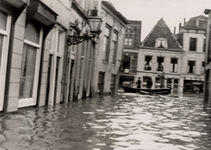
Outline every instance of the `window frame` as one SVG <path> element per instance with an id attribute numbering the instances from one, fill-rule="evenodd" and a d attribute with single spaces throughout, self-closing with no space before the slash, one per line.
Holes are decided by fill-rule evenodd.
<path id="1" fill-rule="evenodd" d="M 190 37 L 189 42 L 189 51 L 191 51 L 196 52 L 197 50 L 197 38 L 194 37 Z M 191 41 L 194 40 L 196 41 Z"/>
<path id="2" fill-rule="evenodd" d="M 1 57 L 0 62 L 0 84 L 1 82 L 0 91 L 0 111 L 2 111 L 3 110 L 5 90 L 6 79 L 6 75 L 7 65 L 9 48 L 10 40 L 10 36 L 12 20 L 12 16 L 5 12 L 1 10 L 0 11 L 7 14 L 6 26 L 6 30 L 0 29 L 0 33 L 3 37 L 2 47 L 2 51 L 0 57 Z"/>
<path id="3" fill-rule="evenodd" d="M 33 91 L 32 91 L 33 93 L 31 98 L 19 98 L 18 103 L 18 108 L 29 106 L 31 106 L 36 105 L 37 99 L 38 84 L 39 70 L 40 62 L 41 52 L 43 37 L 43 29 L 41 26 L 39 36 L 39 44 L 35 43 L 24 38 L 24 44 L 27 44 L 32 46 L 36 48 L 36 57 L 37 55 L 36 59 L 35 64 L 36 62 L 35 67 L 34 76 L 33 87 Z M 22 78 L 20 75 L 20 79 Z"/>

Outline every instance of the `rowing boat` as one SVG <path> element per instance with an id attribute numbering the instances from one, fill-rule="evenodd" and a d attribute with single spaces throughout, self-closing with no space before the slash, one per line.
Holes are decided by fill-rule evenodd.
<path id="1" fill-rule="evenodd" d="M 124 92 L 133 93 L 149 94 L 170 94 L 171 92 L 171 88 L 166 88 L 152 89 L 141 89 L 143 88 L 140 89 L 138 88 L 124 87 Z"/>

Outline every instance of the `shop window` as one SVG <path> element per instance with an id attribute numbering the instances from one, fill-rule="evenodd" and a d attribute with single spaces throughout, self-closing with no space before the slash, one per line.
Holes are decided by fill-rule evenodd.
<path id="1" fill-rule="evenodd" d="M 144 70 L 149 70 L 150 72 L 151 68 L 151 64 L 152 56 L 145 56 L 145 61 Z"/>
<path id="2" fill-rule="evenodd" d="M 168 48 L 168 46 L 167 39 L 163 38 L 158 38 L 157 40 L 156 38 L 155 47 L 158 48 Z"/>
<path id="3" fill-rule="evenodd" d="M 189 51 L 196 51 L 197 39 L 198 38 L 190 38 L 190 40 Z"/>
<path id="4" fill-rule="evenodd" d="M 144 76 L 143 79 L 142 87 L 145 88 L 147 88 L 147 81 L 152 78 L 148 76 Z"/>
<path id="5" fill-rule="evenodd" d="M 195 61 L 188 61 L 188 73 L 194 73 L 195 71 Z"/>
<path id="6" fill-rule="evenodd" d="M 163 57 L 157 57 L 157 71 L 163 71 L 164 69 L 164 65 L 163 67 L 164 63 L 163 65 L 164 59 Z"/>
<path id="7" fill-rule="evenodd" d="M 156 77 L 155 80 L 155 88 L 160 88 L 161 84 L 161 78 L 160 77 Z"/>
<path id="8" fill-rule="evenodd" d="M 173 72 L 177 72 L 177 68 L 178 66 L 177 62 L 177 58 L 171 58 L 170 71 Z"/>

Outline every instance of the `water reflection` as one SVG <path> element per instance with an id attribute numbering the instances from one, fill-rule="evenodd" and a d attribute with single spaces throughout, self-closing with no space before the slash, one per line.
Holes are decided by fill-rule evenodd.
<path id="1" fill-rule="evenodd" d="M 135 94 L 126 94 L 120 93 L 119 98 L 115 99 L 109 96 L 104 96 L 103 98 L 87 99 L 76 102 L 66 105 L 57 105 L 54 107 L 43 107 L 23 112 L 18 114 L 8 115 L 0 120 L 0 149 L 3 150 L 87 150 L 158 150 L 196 150 L 211 149 L 210 141 L 211 137 L 210 131 L 211 121 L 210 109 L 203 107 L 203 103 L 201 99 L 193 98 L 177 98 L 165 96 L 146 96 Z"/>

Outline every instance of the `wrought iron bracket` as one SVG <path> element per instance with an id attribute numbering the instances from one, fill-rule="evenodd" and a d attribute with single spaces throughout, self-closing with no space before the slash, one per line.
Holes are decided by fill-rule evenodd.
<path id="1" fill-rule="evenodd" d="M 95 34 L 89 33 L 91 34 L 86 34 L 82 36 L 76 35 L 71 35 L 73 36 L 69 35 L 68 38 L 67 42 L 69 46 L 78 44 L 84 41 L 85 40 L 89 39 L 93 40 L 95 38 Z"/>

